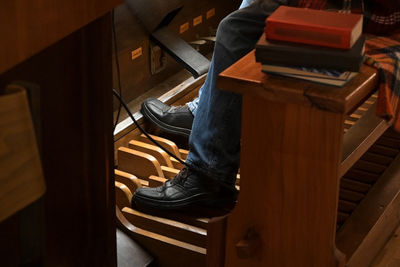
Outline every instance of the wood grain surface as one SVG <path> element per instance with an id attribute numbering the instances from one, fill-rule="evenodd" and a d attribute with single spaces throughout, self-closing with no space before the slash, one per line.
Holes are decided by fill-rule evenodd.
<path id="1" fill-rule="evenodd" d="M 377 83 L 377 72 L 374 68 L 364 65 L 361 69 L 360 74 L 355 77 L 345 87 L 335 87 L 301 80 L 293 78 L 283 77 L 276 75 L 269 75 L 262 72 L 260 63 L 255 62 L 254 51 L 252 51 L 229 68 L 221 73 L 217 82 L 219 88 L 231 88 L 228 90 L 238 93 L 245 93 L 275 101 L 296 103 L 309 106 L 315 106 L 319 108 L 337 112 L 349 113 L 360 103 L 374 91 Z M 234 80 L 237 85 L 232 87 L 230 83 Z"/>
<path id="2" fill-rule="evenodd" d="M 0 44 L 0 74 L 46 48 L 82 27 L 108 12 L 117 5 L 123 2 L 122 0 L 109 0 L 105 1 L 89 0 L 71 0 L 67 1 L 45 0 L 38 1 L 26 0 L 3 0 L 1 4 L 0 13 L 0 35 L 2 40 Z"/>
<path id="3" fill-rule="evenodd" d="M 29 105 L 25 89 L 15 85 L 11 85 L 6 89 L 5 94 L 0 95 L 0 196 L 0 222 L 34 201 L 44 194 L 45 190 L 45 183 L 35 135 L 31 117 Z"/>

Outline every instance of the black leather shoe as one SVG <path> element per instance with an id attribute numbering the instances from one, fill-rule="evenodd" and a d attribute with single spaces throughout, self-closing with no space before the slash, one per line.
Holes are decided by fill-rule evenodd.
<path id="1" fill-rule="evenodd" d="M 236 200 L 237 192 L 234 188 L 228 189 L 222 186 L 209 178 L 203 177 L 185 167 L 181 170 L 179 174 L 172 179 L 168 181 L 161 186 L 154 188 L 141 188 L 137 189 L 132 198 L 132 204 L 134 208 L 146 208 L 158 210 L 183 209 L 193 205 L 206 206 L 220 206 L 234 203 Z"/>
<path id="2" fill-rule="evenodd" d="M 163 130 L 169 133 L 175 134 L 188 137 L 190 134 L 194 117 L 191 112 L 187 106 L 170 106 L 164 103 L 157 99 L 148 99 L 142 103 L 141 111 L 144 116 L 157 126 Z"/>

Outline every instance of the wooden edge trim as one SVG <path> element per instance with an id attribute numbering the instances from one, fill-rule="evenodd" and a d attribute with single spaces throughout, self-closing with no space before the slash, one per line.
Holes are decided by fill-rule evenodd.
<path id="1" fill-rule="evenodd" d="M 375 102 L 368 110 L 344 135 L 343 140 L 343 145 L 342 160 L 339 174 L 341 178 L 353 165 L 374 143 L 386 130 L 390 125 L 388 122 L 383 119 L 376 116 L 375 114 L 376 106 Z"/>

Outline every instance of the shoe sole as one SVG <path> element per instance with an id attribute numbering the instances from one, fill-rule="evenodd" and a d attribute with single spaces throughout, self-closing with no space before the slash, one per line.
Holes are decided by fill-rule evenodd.
<path id="1" fill-rule="evenodd" d="M 199 205 L 200 206 L 208 206 L 212 207 L 224 205 L 228 203 L 234 203 L 234 200 L 231 198 L 217 198 L 213 195 L 208 195 L 200 194 L 198 195 L 194 195 L 184 199 L 173 201 L 169 201 L 155 200 L 148 198 L 136 195 L 133 196 L 132 200 L 132 204 L 138 207 L 157 210 L 181 210 L 190 207 Z"/>
<path id="2" fill-rule="evenodd" d="M 167 132 L 173 134 L 183 136 L 188 138 L 190 136 L 191 130 L 174 126 L 172 126 L 161 121 L 152 114 L 144 104 L 142 104 L 141 109 L 142 114 L 154 124 L 158 127 Z"/>

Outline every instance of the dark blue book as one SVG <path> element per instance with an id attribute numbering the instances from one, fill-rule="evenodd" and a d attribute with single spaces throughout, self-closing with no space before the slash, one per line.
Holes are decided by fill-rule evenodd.
<path id="1" fill-rule="evenodd" d="M 308 67 L 330 69 L 345 71 L 358 72 L 362 65 L 365 41 L 365 37 L 361 36 L 349 50 L 345 50 L 334 48 L 330 48 L 311 45 L 305 45 L 301 44 L 266 40 L 263 34 L 255 46 L 255 53 L 256 61 L 263 64 L 296 67 Z"/>

